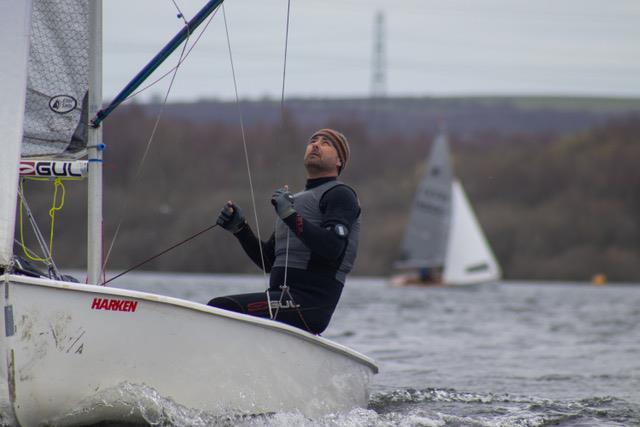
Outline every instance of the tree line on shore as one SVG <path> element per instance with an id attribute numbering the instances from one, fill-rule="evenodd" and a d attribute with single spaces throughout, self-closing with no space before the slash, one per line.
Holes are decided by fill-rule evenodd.
<path id="1" fill-rule="evenodd" d="M 562 280 L 589 280 L 595 273 L 604 273 L 613 281 L 640 281 L 640 269 L 636 268 L 640 253 L 640 167 L 640 115 L 631 115 L 570 135 L 545 131 L 511 133 L 487 131 L 449 135 L 455 171 L 462 181 L 507 279 Z M 105 152 L 104 248 L 109 254 L 107 269 L 120 271 L 213 224 L 222 205 L 230 199 L 239 204 L 256 232 L 256 215 L 263 240 L 271 235 L 276 217 L 268 200 L 273 190 L 286 184 L 296 191 L 304 187 L 305 176 L 302 159 L 306 142 L 312 131 L 287 114 L 279 124 L 253 124 L 241 132 L 239 125 L 226 122 L 194 122 L 176 117 L 161 119 L 151 145 L 147 145 L 156 119 L 140 105 L 129 105 L 114 113 L 104 130 Z M 425 160 L 435 135 L 430 132 L 377 134 L 361 121 L 337 116 L 325 124 L 343 131 L 350 141 L 352 157 L 341 178 L 357 190 L 362 207 L 362 231 L 355 275 L 389 275 L 399 250 L 414 193 L 425 168 Z M 229 273 L 258 273 L 229 232 L 216 228 L 142 267 L 146 270 Z M 86 182 L 67 182 L 65 207 L 56 214 L 54 256 L 59 266 L 76 269 L 85 267 L 86 202 Z M 47 213 L 52 202 L 52 184 L 27 181 L 25 192 L 46 236 L 49 229 Z M 255 198 L 255 212 L 249 182 L 251 176 Z"/>

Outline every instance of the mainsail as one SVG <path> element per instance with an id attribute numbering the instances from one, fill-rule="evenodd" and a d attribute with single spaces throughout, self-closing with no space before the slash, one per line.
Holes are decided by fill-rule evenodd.
<path id="1" fill-rule="evenodd" d="M 402 268 L 442 267 L 445 260 L 451 212 L 451 202 L 452 170 L 448 145 L 445 135 L 441 133 L 434 142 L 427 165 L 427 169 L 417 191 L 403 242 L 401 258 L 394 266 Z"/>
<path id="2" fill-rule="evenodd" d="M 18 184 L 18 167 L 24 115 L 24 95 L 26 84 L 26 77 L 25 73 L 29 49 L 29 29 L 31 0 L 21 2 L 0 1 L 0 67 L 2 71 L 0 81 L 0 92 L 4 98 L 0 104 L 0 142 L 2 146 L 2 153 L 0 157 L 0 269 L 11 264 L 15 221 L 16 191 Z"/>
<path id="3" fill-rule="evenodd" d="M 85 0 L 39 0 L 33 2 L 33 7 L 27 80 L 27 89 L 22 157 L 79 158 L 86 154 L 87 136 L 87 113 L 89 74 L 89 2 Z"/>

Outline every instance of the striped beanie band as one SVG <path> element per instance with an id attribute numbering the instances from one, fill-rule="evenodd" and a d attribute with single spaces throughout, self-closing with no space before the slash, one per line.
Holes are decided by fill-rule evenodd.
<path id="1" fill-rule="evenodd" d="M 327 139 L 333 145 L 337 152 L 338 156 L 341 161 L 342 165 L 339 169 L 340 174 L 344 168 L 349 160 L 350 152 L 349 145 L 347 140 L 345 136 L 341 133 L 335 130 L 327 128 L 325 128 L 317 131 L 311 136 L 311 140 L 316 137 L 321 136 Z"/>

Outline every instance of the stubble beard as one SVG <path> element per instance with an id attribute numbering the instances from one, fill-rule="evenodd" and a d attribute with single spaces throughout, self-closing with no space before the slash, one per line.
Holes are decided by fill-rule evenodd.
<path id="1" fill-rule="evenodd" d="M 328 173 L 333 172 L 333 168 L 325 161 L 319 157 L 312 157 L 314 158 L 308 156 L 304 161 L 304 165 L 309 175 L 315 175 L 324 174 Z"/>

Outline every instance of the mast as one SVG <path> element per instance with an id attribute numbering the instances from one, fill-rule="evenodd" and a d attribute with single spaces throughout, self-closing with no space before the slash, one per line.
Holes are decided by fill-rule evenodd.
<path id="1" fill-rule="evenodd" d="M 89 126 L 88 141 L 88 223 L 87 246 L 87 279 L 90 284 L 99 284 L 102 267 L 102 224 L 103 220 L 102 213 L 102 156 L 104 147 L 102 141 L 102 127 Z M 89 21 L 90 33 L 89 88 L 89 103 L 87 123 L 94 117 L 101 108 L 102 98 L 102 0 L 91 0 L 90 5 Z"/>

